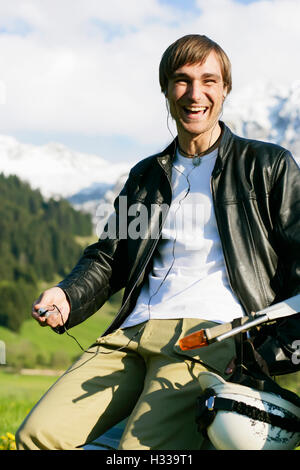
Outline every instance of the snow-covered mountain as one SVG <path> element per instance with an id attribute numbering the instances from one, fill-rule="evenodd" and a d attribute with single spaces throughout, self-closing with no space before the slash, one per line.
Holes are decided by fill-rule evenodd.
<path id="1" fill-rule="evenodd" d="M 296 160 L 300 165 L 300 80 L 296 80 L 289 87 L 275 86 L 269 83 L 259 83 L 252 85 L 228 98 L 228 102 L 224 105 L 224 112 L 223 119 L 231 128 L 235 132 L 239 135 L 250 138 L 272 142 L 281 145 L 291 151 Z"/>
<path id="2" fill-rule="evenodd" d="M 18 142 L 15 138 L 7 136 L 0 136 L 0 171 L 6 175 L 15 174 L 23 180 L 28 182 L 33 189 L 40 189 L 44 197 L 58 197 L 73 198 L 74 203 L 78 203 L 101 198 L 107 190 L 113 186 L 118 178 L 129 170 L 129 164 L 124 163 L 114 164 L 105 160 L 99 156 L 86 154 L 73 151 L 58 143 L 52 143 L 42 146 L 36 146 Z"/>

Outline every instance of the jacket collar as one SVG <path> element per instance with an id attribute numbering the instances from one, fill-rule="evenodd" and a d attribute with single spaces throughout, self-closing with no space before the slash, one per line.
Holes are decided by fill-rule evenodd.
<path id="1" fill-rule="evenodd" d="M 218 157 L 212 174 L 215 178 L 222 170 L 226 159 L 232 146 L 233 140 L 233 134 L 223 121 L 219 121 L 222 131 L 222 136 L 218 150 Z M 171 181 L 172 163 L 174 159 L 177 146 L 178 146 L 178 136 L 156 157 L 158 162 L 165 172 Z"/>

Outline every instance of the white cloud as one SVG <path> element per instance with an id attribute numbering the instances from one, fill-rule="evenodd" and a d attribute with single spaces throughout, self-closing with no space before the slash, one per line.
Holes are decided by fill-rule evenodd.
<path id="1" fill-rule="evenodd" d="M 198 0 L 197 5 L 202 8 L 203 14 L 195 23 L 201 28 L 208 24 L 208 33 L 214 35 L 217 41 L 221 43 L 230 56 L 233 64 L 234 80 L 239 87 L 244 86 L 249 82 L 263 79 L 287 83 L 299 77 L 300 65 L 297 59 L 300 40 L 300 31 L 297 23 L 300 16 L 300 2 L 296 0 L 273 0 L 259 1 L 247 5 L 243 5 L 231 0 L 212 0 L 209 5 L 203 0 Z"/>
<path id="2" fill-rule="evenodd" d="M 237 89 L 262 79 L 288 83 L 300 77 L 300 64 L 298 60 L 298 49 L 300 41 L 300 32 L 297 21 L 300 16 L 300 2 L 296 0 L 269 0 L 243 5 L 233 0 L 197 0 L 199 12 L 192 11 L 180 12 L 154 0 L 112 0 L 108 1 L 90 0 L 12 0 L 0 3 L 0 30 L 8 29 L 9 34 L 0 34 L 0 80 L 5 84 L 6 100 L 0 107 L 0 133 L 13 133 L 19 130 L 111 135 L 122 134 L 145 143 L 162 141 L 168 137 L 164 101 L 158 85 L 158 65 L 164 49 L 174 40 L 184 34 L 193 33 L 207 34 L 221 44 L 229 55 L 233 63 L 234 85 Z M 23 23 L 23 32 L 17 29 Z"/>

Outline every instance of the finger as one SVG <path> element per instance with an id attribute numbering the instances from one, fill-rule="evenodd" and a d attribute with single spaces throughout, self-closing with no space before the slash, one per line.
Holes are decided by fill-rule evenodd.
<path id="1" fill-rule="evenodd" d="M 59 318 L 57 312 L 52 311 L 48 311 L 43 315 L 41 316 L 37 313 L 35 318 L 41 326 L 46 326 L 55 327 L 59 325 Z"/>
<path id="2" fill-rule="evenodd" d="M 32 313 L 32 317 L 38 322 L 40 326 L 47 326 L 47 318 L 45 316 L 41 316 L 37 313 L 39 312 L 34 312 L 36 313 Z"/>
<path id="3" fill-rule="evenodd" d="M 234 371 L 236 366 L 235 365 L 236 358 L 234 356 L 234 359 L 233 357 L 227 366 L 225 370 L 225 373 L 228 375 L 232 374 Z"/>
<path id="4" fill-rule="evenodd" d="M 53 306 L 50 307 L 48 311 L 45 315 L 46 321 L 49 326 L 55 328 L 53 327 L 62 326 L 63 324 L 63 320 L 62 315 L 60 311 L 57 307 Z"/>
<path id="5" fill-rule="evenodd" d="M 38 322 L 40 326 L 47 326 L 47 318 L 39 316 L 38 314 L 34 314 L 32 315 L 34 319 Z"/>
<path id="6" fill-rule="evenodd" d="M 32 309 L 32 315 L 34 319 L 36 319 L 41 326 L 48 326 L 48 322 L 47 320 L 48 318 L 54 310 L 53 306 L 42 303 L 34 303 Z"/>
<path id="7" fill-rule="evenodd" d="M 36 320 L 43 320 L 43 318 L 39 315 L 38 311 L 39 307 L 37 305 L 39 304 L 34 304 L 32 305 L 32 309 L 31 313 L 32 317 Z"/>
<path id="8" fill-rule="evenodd" d="M 39 309 L 44 307 L 45 309 L 46 307 L 46 305 L 41 303 L 39 303 L 39 299 L 33 303 L 32 306 L 32 311 L 31 313 L 34 318 L 37 318 L 39 315 L 38 311 Z"/>
<path id="9" fill-rule="evenodd" d="M 35 302 L 33 305 L 33 309 L 37 311 L 42 308 L 48 310 L 53 310 L 53 308 L 52 304 L 47 303 L 46 300 L 42 302 Z"/>
<path id="10" fill-rule="evenodd" d="M 60 315 L 56 312 L 51 312 L 47 318 L 46 319 L 46 324 L 51 327 L 54 328 L 58 326 L 62 326 L 63 323 L 62 323 Z"/>

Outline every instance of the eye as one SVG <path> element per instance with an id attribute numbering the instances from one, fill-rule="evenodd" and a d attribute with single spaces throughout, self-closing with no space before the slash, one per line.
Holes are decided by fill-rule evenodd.
<path id="1" fill-rule="evenodd" d="M 184 76 L 182 76 L 178 75 L 173 78 L 173 82 L 176 84 L 185 84 L 189 82 L 189 81 L 188 77 Z"/>
<path id="2" fill-rule="evenodd" d="M 188 83 L 188 79 L 184 78 L 179 78 L 175 80 L 175 83 L 180 84 L 184 84 Z"/>

